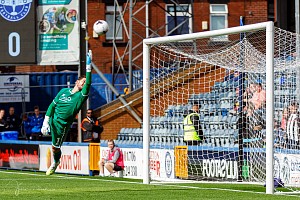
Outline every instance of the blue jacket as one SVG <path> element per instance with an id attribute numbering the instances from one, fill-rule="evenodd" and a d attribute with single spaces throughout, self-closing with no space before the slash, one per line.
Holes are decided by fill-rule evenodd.
<path id="1" fill-rule="evenodd" d="M 41 132 L 41 128 L 43 124 L 44 118 L 45 117 L 41 114 L 38 114 L 40 115 L 36 117 L 35 115 L 29 117 L 30 125 L 32 127 L 31 132 L 34 133 L 39 133 Z"/>

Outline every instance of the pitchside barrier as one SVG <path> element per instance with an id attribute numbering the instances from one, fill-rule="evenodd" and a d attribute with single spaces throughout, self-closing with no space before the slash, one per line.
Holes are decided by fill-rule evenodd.
<path id="1" fill-rule="evenodd" d="M 31 141 L 5 140 L 0 140 L 0 168 L 5 169 L 12 169 L 38 171 L 46 171 L 53 161 L 53 157 L 51 149 L 51 142 Z M 98 162 L 101 158 L 106 157 L 109 150 L 106 143 L 102 143 L 102 145 L 94 143 L 83 143 L 65 142 L 61 148 L 62 152 L 61 162 L 56 171 L 58 173 L 62 173 L 84 175 L 93 175 L 99 171 Z M 150 161 L 151 177 L 154 179 L 175 179 L 175 163 L 174 150 L 165 150 L 152 148 L 150 151 Z M 142 146 L 125 146 L 119 145 L 123 153 L 124 157 L 125 168 L 123 172 L 116 176 L 123 176 L 127 178 L 131 178 L 142 179 Z M 108 175 L 107 170 L 104 174 Z M 186 157 L 187 155 L 182 156 Z"/>

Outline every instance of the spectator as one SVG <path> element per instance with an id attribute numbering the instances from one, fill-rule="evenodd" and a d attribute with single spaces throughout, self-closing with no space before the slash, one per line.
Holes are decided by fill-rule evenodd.
<path id="1" fill-rule="evenodd" d="M 100 142 L 100 135 L 103 131 L 103 127 L 102 126 L 99 122 L 93 115 L 93 111 L 92 109 L 88 109 L 86 113 L 86 118 L 84 118 L 81 124 L 81 128 L 83 132 L 83 141 L 86 142 Z"/>
<path id="2" fill-rule="evenodd" d="M 247 113 L 247 117 L 250 117 L 250 123 L 252 120 L 253 126 L 253 130 L 262 130 L 265 123 L 265 118 L 263 114 L 264 113 L 263 110 L 265 108 L 266 98 L 266 92 L 263 88 L 262 90 L 262 86 L 259 82 L 259 84 L 255 84 L 253 88 L 254 90 L 252 97 L 249 99 L 248 100 Z"/>
<path id="3" fill-rule="evenodd" d="M 32 127 L 31 132 L 32 140 L 39 140 L 41 136 L 41 130 L 43 123 L 44 118 L 42 114 L 40 114 L 40 110 L 38 106 L 35 106 L 34 109 L 34 115 L 30 117 L 29 122 L 30 120 L 30 126 Z"/>
<path id="4" fill-rule="evenodd" d="M 259 82 L 259 84 L 255 85 L 255 90 L 252 96 L 248 101 L 249 105 L 249 109 L 248 111 L 252 112 L 251 113 L 255 110 L 262 109 L 266 102 L 266 92 L 263 88 L 262 90 L 262 86 Z"/>
<path id="5" fill-rule="evenodd" d="M 299 144 L 299 112 L 298 114 L 299 104 L 296 102 L 292 102 L 289 107 L 289 118 L 288 118 L 286 130 L 288 139 L 288 148 L 292 148 L 292 149 L 296 148 Z"/>
<path id="6" fill-rule="evenodd" d="M 198 113 L 199 111 L 199 106 L 196 104 L 194 104 L 191 111 L 190 109 L 188 114 L 184 119 L 184 123 L 183 121 L 184 127 L 184 141 L 189 145 L 197 145 L 203 141 L 203 133 L 202 128 L 200 124 L 200 118 Z"/>
<path id="7" fill-rule="evenodd" d="M 18 131 L 19 133 L 20 126 L 21 124 L 20 119 L 15 113 L 15 109 L 14 107 L 10 107 L 9 110 L 9 116 L 8 114 L 5 118 L 6 123 L 7 121 L 8 127 L 8 131 Z"/>
<path id="8" fill-rule="evenodd" d="M 5 110 L 4 109 L 0 109 L 0 132 L 7 131 L 8 125 L 4 118 L 5 114 Z"/>
<path id="9" fill-rule="evenodd" d="M 289 116 L 289 110 L 287 106 L 285 109 L 284 107 L 282 114 L 281 120 L 278 124 L 275 120 L 274 136 L 275 134 L 275 142 L 274 146 L 280 148 L 287 148 L 287 144 L 288 138 L 286 131 L 288 118 Z"/>
<path id="10" fill-rule="evenodd" d="M 249 108 L 247 107 L 249 99 L 251 99 L 253 95 L 253 94 L 255 91 L 255 84 L 250 84 L 245 90 L 243 94 L 243 100 L 246 104 L 245 110 L 246 110 Z"/>
<path id="11" fill-rule="evenodd" d="M 22 121 L 23 129 L 26 135 L 26 137 L 28 140 L 32 140 L 32 135 L 31 137 L 32 129 L 32 125 L 31 127 L 30 119 L 26 113 L 25 112 L 22 116 Z"/>
<path id="12" fill-rule="evenodd" d="M 287 122 L 289 114 L 289 109 L 288 108 L 284 108 L 282 114 L 281 122 L 280 127 L 282 131 L 286 131 Z"/>
<path id="13" fill-rule="evenodd" d="M 114 174 L 116 171 L 120 171 L 124 170 L 124 165 L 123 154 L 121 150 L 115 144 L 113 140 L 108 140 L 108 145 L 109 151 L 106 158 L 102 158 L 102 159 L 103 160 L 99 161 L 99 165 L 100 171 L 99 176 L 104 176 L 104 167 L 109 171 L 110 175 L 110 176 L 114 176 Z"/>

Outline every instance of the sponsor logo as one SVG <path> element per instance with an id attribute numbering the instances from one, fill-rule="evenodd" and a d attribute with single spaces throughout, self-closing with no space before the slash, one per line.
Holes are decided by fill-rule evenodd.
<path id="1" fill-rule="evenodd" d="M 280 178 L 280 162 L 277 156 L 274 156 L 274 177 L 276 178 Z"/>
<path id="2" fill-rule="evenodd" d="M 30 10 L 32 0 L 0 0 L 0 14 L 5 20 L 13 22 L 19 21 L 26 17 Z"/>
<path id="3" fill-rule="evenodd" d="M 238 169 L 237 162 L 232 160 L 227 160 L 223 159 L 219 160 L 209 159 L 204 159 L 202 165 L 202 173 L 204 177 L 210 177 L 214 178 L 214 177 L 218 178 L 237 179 L 238 173 Z"/>
<path id="4" fill-rule="evenodd" d="M 161 166 L 159 154 L 157 151 L 150 151 L 150 171 L 151 169 L 154 175 L 155 173 L 155 175 L 160 177 L 160 166 Z"/>
<path id="5" fill-rule="evenodd" d="M 9 88 L 7 89 L 12 92 L 14 92 L 18 90 L 20 86 L 21 88 L 23 85 L 24 84 L 20 81 L 19 80 L 17 77 L 10 77 L 4 82 L 4 86 Z"/>
<path id="6" fill-rule="evenodd" d="M 61 94 L 63 95 L 59 98 L 60 101 L 67 102 L 72 100 L 72 98 L 70 97 L 65 97 L 65 94 Z"/>
<path id="7" fill-rule="evenodd" d="M 283 166 L 281 170 L 282 172 L 282 179 L 284 183 L 289 183 L 290 177 L 290 169 L 289 162 L 287 157 L 285 157 L 283 161 Z"/>
<path id="8" fill-rule="evenodd" d="M 167 177 L 170 178 L 172 174 L 172 158 L 170 153 L 168 152 L 166 152 L 165 159 L 165 169 Z"/>

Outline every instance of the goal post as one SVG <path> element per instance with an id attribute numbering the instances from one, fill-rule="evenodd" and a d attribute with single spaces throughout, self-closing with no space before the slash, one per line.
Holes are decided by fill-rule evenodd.
<path id="1" fill-rule="evenodd" d="M 196 40 L 206 39 L 210 41 L 215 38 L 229 37 L 234 34 L 246 33 L 265 30 L 265 50 L 261 51 L 265 53 L 265 62 L 263 67 L 265 67 L 265 83 L 266 97 L 265 120 L 265 174 L 260 177 L 265 177 L 266 189 L 266 193 L 271 194 L 274 192 L 274 165 L 273 161 L 274 153 L 274 148 L 273 144 L 274 138 L 273 134 L 274 128 L 274 27 L 273 22 L 265 22 L 255 24 L 218 30 L 195 33 L 183 35 L 170 36 L 144 39 L 143 42 L 143 171 L 143 184 L 150 184 L 150 167 L 149 163 L 151 136 L 152 128 L 151 121 L 152 117 L 167 117 L 160 109 L 166 110 L 169 105 L 168 101 L 178 105 L 184 101 L 184 93 L 179 95 L 174 93 L 168 97 L 176 100 L 164 100 L 158 96 L 166 90 L 170 91 L 172 89 L 180 90 L 178 85 L 174 85 L 170 86 L 174 77 L 168 74 L 174 73 L 176 66 L 184 65 L 183 63 L 190 59 L 201 60 L 200 64 L 192 61 L 188 65 L 192 70 L 209 74 L 207 71 L 201 70 L 201 66 L 204 65 L 208 68 L 212 66 L 213 69 L 225 68 L 227 71 L 231 66 L 227 68 L 224 63 L 228 61 L 228 64 L 233 63 L 237 64 L 236 60 L 232 61 L 222 58 L 222 52 L 226 53 L 226 48 L 221 48 L 216 53 L 214 62 L 210 62 L 211 52 L 215 51 L 211 49 L 207 52 L 202 51 L 203 44 L 201 45 L 197 44 Z M 154 53 L 158 60 L 160 55 L 153 51 L 151 47 L 161 45 L 160 48 L 165 50 L 165 58 L 154 64 L 153 57 Z M 189 88 L 182 91 L 189 91 L 191 86 L 187 86 L 189 73 L 178 71 L 182 76 L 175 81 L 185 80 L 181 83 L 183 87 Z M 224 141 L 230 141 L 231 137 L 221 139 L 211 136 L 208 146 L 214 146 L 216 140 L 222 140 L 223 145 L 226 146 Z M 152 98 L 157 98 L 155 102 L 164 101 L 168 102 L 163 105 L 157 105 L 158 107 L 152 111 L 151 106 L 156 106 L 151 104 Z M 186 42 L 192 47 L 187 51 L 177 52 L 181 50 L 180 44 Z M 185 57 L 176 65 L 176 56 L 178 52 Z M 177 139 L 172 136 L 166 136 L 170 142 L 176 146 Z M 169 125 L 173 127 L 171 129 L 164 127 L 165 130 L 171 130 L 175 132 L 177 131 L 172 129 L 181 129 L 176 125 Z M 153 74 L 158 74 L 162 82 L 154 82 L 155 78 Z M 163 74 L 171 76 L 166 79 L 162 80 Z M 209 104 L 205 101 L 202 105 L 202 107 Z M 172 145 L 165 145 L 166 148 L 172 148 Z M 258 65 L 262 63 L 254 62 L 253 65 Z M 237 69 L 243 72 L 248 69 Z M 202 79 L 206 80 L 205 76 L 200 75 Z M 210 82 L 210 86 L 218 81 Z M 165 66 L 169 68 L 164 71 L 163 69 Z M 172 118 L 172 124 L 174 120 L 177 116 Z M 173 46 L 180 50 L 172 49 Z M 199 85 L 201 85 L 202 81 L 198 81 Z M 152 68 L 155 73 L 150 72 Z M 221 75 L 214 75 L 215 78 Z M 226 128 L 221 131 L 228 131 Z M 194 74 L 190 77 L 198 76 Z M 185 144 L 182 140 L 180 144 Z M 203 170 L 199 168 L 195 171 Z M 157 71 L 154 71 L 158 68 L 161 68 Z M 210 45 L 208 42 L 204 44 Z M 170 62 L 173 58 L 175 60 Z M 200 155 L 204 157 L 207 155 Z M 152 87 L 153 84 L 156 88 Z M 179 100 L 177 103 L 176 98 Z M 194 148 L 200 148 L 199 146 Z"/>

